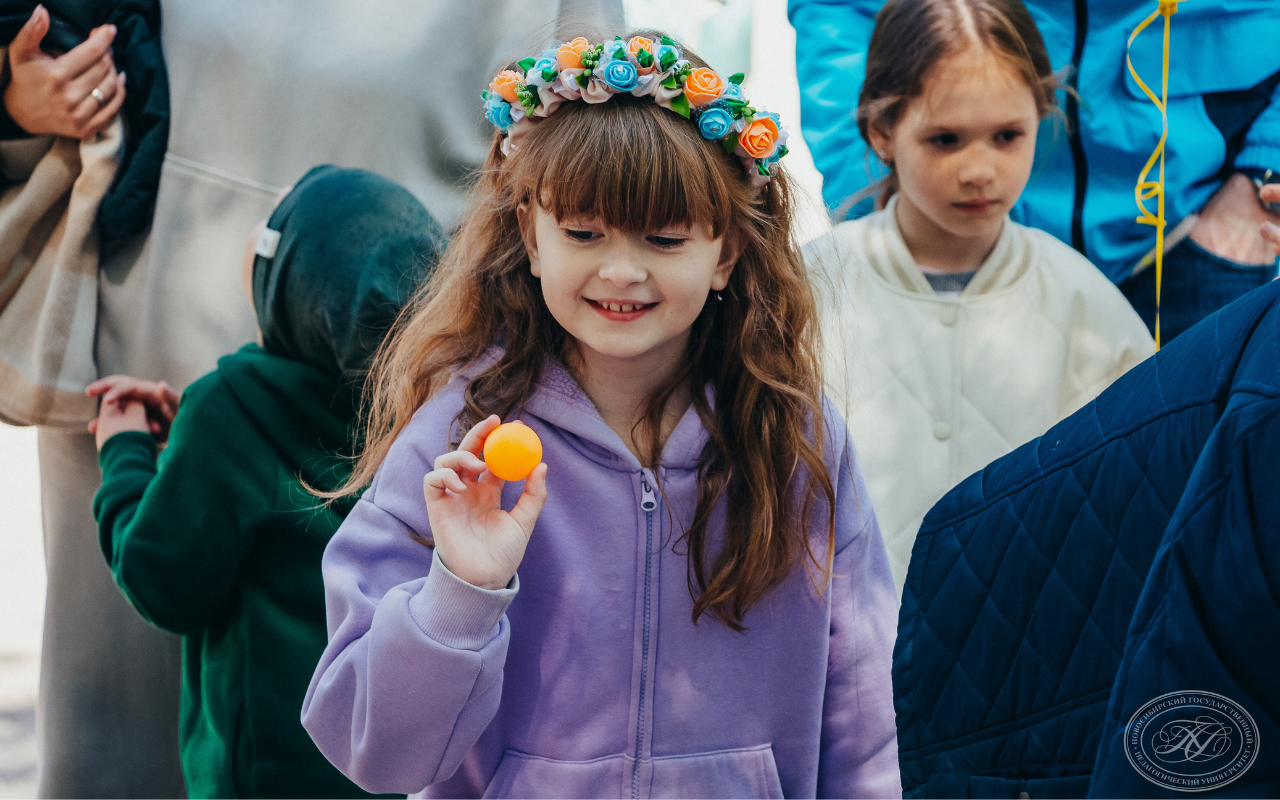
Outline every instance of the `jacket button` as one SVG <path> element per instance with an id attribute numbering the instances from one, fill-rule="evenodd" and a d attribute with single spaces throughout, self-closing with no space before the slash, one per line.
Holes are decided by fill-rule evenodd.
<path id="1" fill-rule="evenodd" d="M 952 431 L 950 424 L 948 422 L 939 420 L 934 422 L 933 431 L 936 438 L 941 441 L 945 441 L 951 437 Z"/>
<path id="2" fill-rule="evenodd" d="M 948 304 L 943 306 L 940 312 L 940 319 L 943 324 L 947 326 L 951 326 L 955 324 L 958 318 L 958 312 L 956 306 L 952 304 Z"/>

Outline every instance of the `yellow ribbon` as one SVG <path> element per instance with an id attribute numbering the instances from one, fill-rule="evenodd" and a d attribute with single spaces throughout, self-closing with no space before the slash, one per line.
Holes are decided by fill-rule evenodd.
<path id="1" fill-rule="evenodd" d="M 1155 339 L 1157 350 L 1160 346 L 1160 299 L 1162 276 L 1165 224 L 1165 146 L 1168 134 L 1167 99 L 1168 94 L 1170 18 L 1177 10 L 1179 0 L 1158 0 L 1158 8 L 1132 31 L 1126 47 L 1126 62 L 1129 73 L 1145 94 L 1159 109 L 1162 119 L 1162 134 L 1156 147 L 1139 175 L 1135 190 L 1135 199 L 1140 211 L 1137 222 L 1154 226 L 1156 230 L 1155 265 L 1156 300 Z M 1137 73 L 1129 56 L 1129 52 L 1137 36 L 1157 18 L 1164 17 L 1164 32 L 1162 62 L 1161 95 L 1159 99 Z M 1147 180 L 1149 173 L 1158 161 L 1160 174 L 1155 182 Z M 1144 202 L 1154 197 L 1158 200 L 1156 213 L 1152 214 Z"/>

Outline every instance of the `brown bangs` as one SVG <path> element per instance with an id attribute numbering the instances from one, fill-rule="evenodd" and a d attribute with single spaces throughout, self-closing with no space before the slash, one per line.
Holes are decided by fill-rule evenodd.
<path id="1" fill-rule="evenodd" d="M 614 229 L 632 232 L 654 231 L 669 226 L 709 225 L 715 237 L 722 236 L 733 224 L 734 209 L 750 206 L 750 189 L 739 163 L 716 143 L 702 138 L 693 123 L 645 98 L 620 94 L 603 103 L 567 102 L 530 131 L 511 159 L 513 188 L 522 199 L 538 198 L 539 204 L 559 220 L 577 217 L 595 218 Z M 609 157 L 624 152 L 627 158 Z"/>

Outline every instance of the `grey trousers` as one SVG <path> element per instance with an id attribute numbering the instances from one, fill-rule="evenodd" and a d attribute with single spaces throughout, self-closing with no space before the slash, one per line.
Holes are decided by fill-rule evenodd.
<path id="1" fill-rule="evenodd" d="M 37 788 L 40 797 L 184 797 L 185 789 L 178 754 L 180 670 L 179 638 L 148 626 L 115 587 L 100 548 L 90 502 L 101 482 L 93 436 L 42 427 L 38 435 L 44 535 L 48 579 L 36 721 L 40 762 Z"/>

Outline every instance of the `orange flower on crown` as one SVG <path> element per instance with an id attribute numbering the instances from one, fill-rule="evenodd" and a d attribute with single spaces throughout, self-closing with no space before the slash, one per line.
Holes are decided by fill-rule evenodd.
<path id="1" fill-rule="evenodd" d="M 518 104 L 518 98 L 516 92 L 516 86 L 523 83 L 518 73 L 512 70 L 504 70 L 497 75 L 490 84 L 489 88 L 491 92 L 498 94 L 502 99 L 514 105 Z"/>
<path id="2" fill-rule="evenodd" d="M 556 55 L 560 69 L 583 69 L 581 54 L 591 46 L 588 40 L 582 37 L 577 37 L 570 42 L 564 43 L 557 48 Z"/>
<path id="3" fill-rule="evenodd" d="M 638 73 L 642 75 L 649 74 L 655 71 L 657 67 L 657 62 L 654 44 L 652 40 L 648 38 L 640 36 L 634 36 L 628 43 L 628 49 L 631 55 L 637 59 L 637 65 Z M 648 51 L 650 62 L 648 66 L 644 66 L 639 63 L 639 55 L 641 51 Z"/>
<path id="4" fill-rule="evenodd" d="M 779 130 L 775 121 L 769 117 L 757 116 L 739 135 L 739 144 L 748 155 L 756 159 L 765 159 L 773 155 L 777 148 L 777 141 L 779 137 Z"/>
<path id="5" fill-rule="evenodd" d="M 696 107 L 712 102 L 719 98 L 725 88 L 725 81 L 717 72 L 708 68 L 696 68 L 690 72 L 684 83 L 685 94 L 691 106 Z"/>

